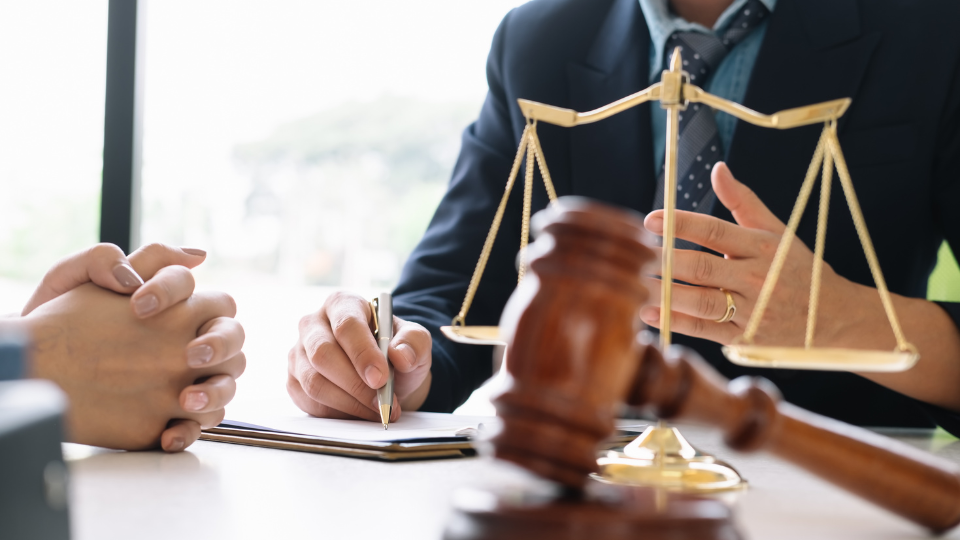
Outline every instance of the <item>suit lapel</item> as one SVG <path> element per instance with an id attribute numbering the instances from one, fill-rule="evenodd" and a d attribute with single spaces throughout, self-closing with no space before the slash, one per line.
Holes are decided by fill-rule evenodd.
<path id="1" fill-rule="evenodd" d="M 570 168 L 573 193 L 648 212 L 652 204 L 654 185 L 651 133 L 650 104 L 645 104 L 595 124 L 570 128 Z M 569 64 L 567 70 L 570 107 L 582 112 L 591 110 L 648 87 L 649 33 L 637 0 L 615 0 L 584 61 Z"/>
<path id="2" fill-rule="evenodd" d="M 855 98 L 872 54 L 879 40 L 879 34 L 861 35 L 857 0 L 779 0 L 754 68 L 745 98 L 745 106 L 764 113 L 845 97 Z M 737 126 L 731 145 L 728 162 L 735 176 L 754 190 L 773 212 L 785 221 L 790 213 L 823 126 L 818 125 L 784 131 L 759 128 L 740 121 Z M 731 213 L 720 204 L 714 206 L 713 214 L 732 221 Z M 853 105 L 847 117 L 856 112 L 856 98 Z M 841 118 L 840 129 L 845 125 Z"/>

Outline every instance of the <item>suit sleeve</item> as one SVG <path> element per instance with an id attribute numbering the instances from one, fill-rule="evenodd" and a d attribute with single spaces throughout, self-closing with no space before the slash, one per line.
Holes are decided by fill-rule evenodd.
<path id="1" fill-rule="evenodd" d="M 424 236 L 404 266 L 394 297 L 394 311 L 397 316 L 421 324 L 430 331 L 433 339 L 431 390 L 421 410 L 450 412 L 464 402 L 472 392 L 492 375 L 492 347 L 462 345 L 450 342 L 439 331 L 439 326 L 448 325 L 459 310 L 504 189 L 519 141 L 519 134 L 510 114 L 511 108 L 504 86 L 503 59 L 511 14 L 507 14 L 496 32 L 487 64 L 488 94 L 478 119 L 463 132 L 461 150 L 447 190 Z M 502 309 L 518 280 L 514 259 L 519 247 L 520 193 L 514 193 L 510 200 L 491 256 L 466 322 L 470 325 L 497 325 Z"/>

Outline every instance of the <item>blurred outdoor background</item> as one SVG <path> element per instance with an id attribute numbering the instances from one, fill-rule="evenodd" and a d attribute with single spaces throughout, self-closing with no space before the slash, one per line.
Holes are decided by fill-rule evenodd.
<path id="1" fill-rule="evenodd" d="M 461 131 L 477 116 L 486 92 L 485 62 L 493 34 L 504 14 L 524 0 L 355 0 L 350 2 L 307 0 L 156 0 L 146 2 L 141 243 L 156 241 L 205 249 L 210 256 L 196 272 L 199 287 L 229 291 L 237 300 L 247 336 L 248 369 L 241 381 L 236 405 L 261 406 L 285 399 L 286 353 L 296 339 L 298 318 L 319 307 L 330 292 L 341 286 L 371 296 L 396 284 L 402 264 L 424 231 L 443 192 L 459 150 Z M 106 59 L 107 0 L 42 0 L 35 2 L 0 2 L 0 146 L 0 313 L 18 311 L 45 270 L 58 259 L 98 241 Z"/>
<path id="2" fill-rule="evenodd" d="M 459 149 L 461 131 L 476 117 L 486 91 L 485 62 L 492 36 L 503 15 L 524 0 L 256 0 L 154 0 L 146 3 L 141 241 L 204 248 L 210 256 L 196 272 L 200 288 L 227 290 L 237 299 L 247 335 L 248 371 L 241 380 L 236 408 L 285 405 L 286 352 L 295 341 L 299 317 L 319 307 L 332 290 L 341 286 L 368 295 L 394 286 L 404 261 L 423 232 L 443 192 Z M 45 270 L 59 258 L 97 242 L 102 161 L 107 24 L 107 0 L 0 1 L 0 199 L 0 314 L 18 311 Z M 960 299 L 960 271 L 947 249 L 929 288 L 934 299 Z M 480 398 L 465 410 L 487 412 Z"/>

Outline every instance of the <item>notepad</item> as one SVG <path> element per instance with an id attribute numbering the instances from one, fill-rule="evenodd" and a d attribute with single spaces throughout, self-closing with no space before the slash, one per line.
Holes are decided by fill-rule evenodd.
<path id="1" fill-rule="evenodd" d="M 404 413 L 398 421 L 391 423 L 389 430 L 384 430 L 381 423 L 356 420 L 322 419 L 303 414 L 281 415 L 244 414 L 241 420 L 224 420 L 218 427 L 202 430 L 201 439 L 209 441 L 386 461 L 453 458 L 476 455 L 471 441 L 485 431 L 497 429 L 500 421 L 496 416 L 468 416 L 414 411 Z M 621 445 L 632 439 L 647 426 L 633 421 L 617 421 L 618 433 L 609 442 L 609 446 Z"/>

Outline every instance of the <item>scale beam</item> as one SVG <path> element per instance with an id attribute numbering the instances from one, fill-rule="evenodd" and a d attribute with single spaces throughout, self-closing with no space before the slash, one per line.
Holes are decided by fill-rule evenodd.
<path id="1" fill-rule="evenodd" d="M 828 122 L 842 117 L 853 101 L 848 98 L 838 99 L 817 104 L 780 111 L 769 115 L 759 113 L 741 105 L 708 93 L 696 85 L 684 82 L 681 87 L 681 102 L 702 103 L 749 123 L 763 128 L 787 129 Z M 660 101 L 662 96 L 662 83 L 656 83 L 646 89 L 589 112 L 578 112 L 574 110 L 548 105 L 525 99 L 518 99 L 518 103 L 525 118 L 564 127 L 571 127 L 598 122 L 646 102 Z"/>

